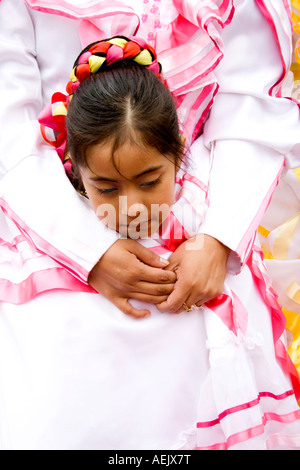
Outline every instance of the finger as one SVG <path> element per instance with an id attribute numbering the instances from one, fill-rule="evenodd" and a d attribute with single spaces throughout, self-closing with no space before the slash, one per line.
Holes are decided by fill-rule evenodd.
<path id="1" fill-rule="evenodd" d="M 158 284 L 168 284 L 173 283 L 177 280 L 176 274 L 172 271 L 155 268 L 146 265 L 141 263 L 138 270 L 134 272 L 139 281 L 145 281 L 149 283 Z"/>
<path id="2" fill-rule="evenodd" d="M 137 319 L 148 318 L 151 314 L 150 310 L 145 309 L 137 309 L 133 307 L 130 303 L 127 298 L 118 298 L 114 303 L 121 311 L 127 315 Z"/>
<path id="3" fill-rule="evenodd" d="M 171 294 L 173 290 L 175 285 L 174 283 L 168 284 L 157 284 L 146 282 L 138 282 L 136 286 L 136 290 L 133 290 L 133 292 L 138 292 L 142 294 L 145 294 L 153 296 L 167 296 Z"/>
<path id="4" fill-rule="evenodd" d="M 130 298 L 141 301 L 153 304 L 160 304 L 166 301 L 168 297 L 167 295 L 162 296 L 158 296 L 146 294 L 143 294 L 139 292 L 134 292 L 130 294 Z"/>
<path id="5" fill-rule="evenodd" d="M 156 304 L 156 308 L 162 313 L 171 313 L 176 314 L 180 313 L 184 311 L 182 304 L 180 308 L 176 310 L 172 308 L 171 307 L 168 301 L 168 299 L 166 300 L 159 304 Z"/>
<path id="6" fill-rule="evenodd" d="M 152 251 L 138 243 L 133 243 L 131 250 L 130 248 L 131 253 L 135 254 L 136 257 L 146 265 L 158 268 L 165 268 L 169 264 L 168 260 L 162 258 L 158 255 Z"/>
<path id="7" fill-rule="evenodd" d="M 199 298 L 199 293 L 194 294 L 191 292 L 189 296 L 188 296 L 186 300 L 186 304 L 189 306 L 194 304 L 199 306 L 200 305 L 204 304 L 209 301 L 214 299 L 220 295 L 221 295 L 222 291 L 222 289 L 221 288 L 217 288 L 214 286 L 213 288 L 205 290 L 204 292 L 200 293 L 200 297 Z"/>
<path id="8" fill-rule="evenodd" d="M 160 310 L 158 311 L 164 312 L 168 311 L 172 313 L 176 313 L 177 312 L 182 311 L 182 306 L 183 304 L 186 300 L 190 293 L 190 287 L 184 283 L 179 281 L 176 282 L 173 292 L 171 293 L 166 301 L 156 307 Z"/>
<path id="9" fill-rule="evenodd" d="M 125 282 L 121 282 L 122 279 L 117 277 L 110 279 L 110 284 L 124 293 L 138 290 L 144 293 L 158 295 L 172 292 L 176 278 L 176 274 L 173 272 L 147 266 L 136 259 L 136 263 L 131 263 L 131 264 L 126 273 Z M 158 286 L 168 286 L 160 290 Z"/>

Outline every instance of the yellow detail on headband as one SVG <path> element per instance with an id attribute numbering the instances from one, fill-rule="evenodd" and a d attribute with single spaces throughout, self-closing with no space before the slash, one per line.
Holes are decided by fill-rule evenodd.
<path id="1" fill-rule="evenodd" d="M 71 73 L 70 78 L 70 79 L 72 82 L 76 82 L 78 80 L 75 74 L 75 69 L 74 67 Z"/>
<path id="2" fill-rule="evenodd" d="M 150 65 L 152 64 L 153 60 L 152 56 L 148 50 L 145 49 L 141 51 L 133 60 L 138 63 L 145 66 Z"/>
<path id="3" fill-rule="evenodd" d="M 101 57 L 94 55 L 93 55 L 89 57 L 89 63 L 90 69 L 92 74 L 97 72 L 104 62 L 105 62 L 106 58 L 107 57 Z"/>
<path id="4" fill-rule="evenodd" d="M 65 115 L 66 117 L 67 113 L 67 110 L 65 106 L 66 105 L 61 104 L 59 105 L 55 108 L 55 109 L 53 113 L 53 116 L 61 115 Z"/>
<path id="5" fill-rule="evenodd" d="M 113 38 L 108 41 L 108 42 L 114 45 L 120 46 L 120 47 L 124 49 L 124 48 L 128 41 L 126 39 L 122 38 Z"/>

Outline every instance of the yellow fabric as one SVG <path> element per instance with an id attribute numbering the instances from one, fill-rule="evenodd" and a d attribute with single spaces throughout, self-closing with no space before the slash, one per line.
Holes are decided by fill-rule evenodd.
<path id="1" fill-rule="evenodd" d="M 292 282 L 288 288 L 287 287 L 286 293 L 290 299 L 292 299 L 295 303 L 300 304 L 300 285 L 295 281 L 293 282 Z"/>
<path id="2" fill-rule="evenodd" d="M 61 115 L 65 115 L 65 116 L 67 115 L 67 111 L 66 107 L 62 104 L 60 105 L 58 105 L 55 109 L 53 113 L 54 116 Z"/>
<path id="3" fill-rule="evenodd" d="M 272 252 L 275 259 L 283 260 L 287 259 L 288 255 L 289 248 L 293 238 L 294 233 L 299 222 L 300 215 L 298 214 L 280 226 L 279 228 L 273 244 Z"/>
<path id="4" fill-rule="evenodd" d="M 70 79 L 72 82 L 76 82 L 77 80 L 77 78 L 75 74 L 75 69 L 74 67 L 70 75 Z"/>
<path id="5" fill-rule="evenodd" d="M 291 2 L 292 6 L 299 10 L 300 10 L 300 0 L 292 0 Z"/>
<path id="6" fill-rule="evenodd" d="M 106 59 L 106 57 L 101 57 L 94 55 L 92 55 L 89 59 L 89 63 L 91 71 L 91 73 L 96 73 L 105 61 Z"/>
<path id="7" fill-rule="evenodd" d="M 108 41 L 110 43 L 114 45 L 117 45 L 123 48 L 123 50 L 128 41 L 127 40 L 123 38 L 117 37 L 118 38 L 113 38 Z"/>
<path id="8" fill-rule="evenodd" d="M 142 65 L 151 65 L 151 64 L 153 61 L 152 57 L 150 53 L 147 49 L 144 49 L 133 59 L 134 61 Z"/>
<path id="9" fill-rule="evenodd" d="M 259 226 L 258 231 L 262 236 L 267 237 L 269 235 L 270 231 L 269 231 L 265 228 L 261 226 Z"/>
<path id="10" fill-rule="evenodd" d="M 289 349 L 288 347 L 288 352 L 292 361 L 297 369 L 297 370 L 300 375 L 300 316 L 288 310 L 284 309 L 283 308 L 283 312 L 285 316 L 287 321 L 286 326 L 288 333 L 288 340 L 290 344 Z M 289 332 L 291 337 L 289 339 Z"/>
<path id="11" fill-rule="evenodd" d="M 293 170 L 300 184 L 300 167 L 298 168 L 297 168 Z"/>

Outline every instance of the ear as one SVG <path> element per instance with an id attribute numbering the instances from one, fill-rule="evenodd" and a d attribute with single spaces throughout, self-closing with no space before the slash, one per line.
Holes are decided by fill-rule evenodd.
<path id="1" fill-rule="evenodd" d="M 183 146 L 185 145 L 187 138 L 185 134 L 183 132 L 180 136 L 180 139 Z"/>

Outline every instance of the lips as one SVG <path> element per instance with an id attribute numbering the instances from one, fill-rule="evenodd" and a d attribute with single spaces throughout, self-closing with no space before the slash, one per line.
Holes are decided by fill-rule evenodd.
<path id="1" fill-rule="evenodd" d="M 151 220 L 146 220 L 142 222 L 140 221 L 136 223 L 133 221 L 128 224 L 120 224 L 119 227 L 119 232 L 127 235 L 128 233 L 131 238 L 134 236 L 134 238 L 138 238 L 142 236 L 148 236 L 152 233 L 157 230 L 159 225 L 158 220 L 154 219 L 149 219 Z"/>

